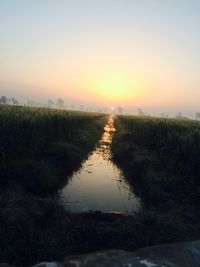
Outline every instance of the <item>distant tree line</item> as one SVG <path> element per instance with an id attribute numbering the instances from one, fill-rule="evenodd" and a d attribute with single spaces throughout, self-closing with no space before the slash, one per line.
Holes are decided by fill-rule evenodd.
<path id="1" fill-rule="evenodd" d="M 55 102 L 55 104 L 53 100 L 49 99 L 47 103 L 48 108 L 54 108 L 52 107 L 60 108 L 64 108 L 65 106 L 64 100 L 60 98 Z"/>
<path id="2" fill-rule="evenodd" d="M 19 101 L 14 98 L 9 98 L 5 96 L 1 96 L 0 99 L 0 104 L 11 104 L 15 105 L 19 104 Z"/>
<path id="3" fill-rule="evenodd" d="M 175 118 L 179 120 L 186 120 L 191 119 L 187 117 L 182 114 L 182 112 L 178 112 L 178 113 L 174 115 Z M 150 116 L 144 112 L 141 108 L 138 108 L 137 111 L 138 111 L 138 115 L 141 116 Z M 200 112 L 196 112 L 195 117 L 196 120 L 200 120 Z M 161 113 L 160 116 L 162 118 L 167 118 L 169 117 L 168 114 L 164 113 Z"/>
<path id="4" fill-rule="evenodd" d="M 78 105 L 80 106 L 76 108 L 72 103 L 71 105 L 67 106 L 71 109 L 75 109 L 83 111 L 90 111 L 90 112 L 94 111 L 99 112 L 108 113 L 110 112 L 109 108 L 104 107 L 100 108 L 89 107 L 85 107 L 82 105 Z M 60 98 L 58 98 L 55 102 L 51 99 L 48 100 L 46 105 L 42 105 L 50 108 L 56 108 L 63 109 L 67 107 L 65 104 L 64 100 Z M 1 96 L 0 99 L 0 104 L 6 104 L 15 105 L 19 105 L 20 103 L 18 100 L 13 97 L 10 98 L 5 96 Z M 121 106 L 116 107 L 118 108 L 112 108 L 114 114 L 118 114 L 120 115 L 124 113 L 124 108 Z M 183 112 L 178 112 L 175 116 L 176 119 L 185 120 L 190 118 L 186 117 L 181 113 Z M 138 114 L 140 116 L 151 116 L 146 113 L 141 108 L 137 108 Z M 39 106 L 39 104 L 38 104 L 33 101 L 30 101 L 28 98 L 28 103 L 27 101 L 28 106 Z M 195 117 L 195 119 L 200 121 L 200 112 L 196 112 Z M 164 118 L 168 118 L 169 116 L 166 114 L 161 112 L 160 117 Z"/>

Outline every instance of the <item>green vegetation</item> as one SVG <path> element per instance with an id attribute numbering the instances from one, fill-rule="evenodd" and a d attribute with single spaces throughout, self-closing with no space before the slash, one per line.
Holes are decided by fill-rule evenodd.
<path id="1" fill-rule="evenodd" d="M 72 172 L 79 167 L 81 162 L 95 145 L 101 134 L 107 117 L 101 114 L 93 113 L 76 112 L 39 108 L 35 108 L 16 106 L 0 105 L 0 172 L 0 177 L 1 185 L 7 185 L 14 182 L 20 183 L 25 189 L 33 193 L 43 194 L 56 192 L 58 189 Z"/>
<path id="2" fill-rule="evenodd" d="M 132 188 L 142 200 L 143 206 L 140 212 L 131 216 L 93 212 L 76 214 L 68 212 L 59 204 L 55 192 L 67 182 L 70 174 L 79 167 L 82 161 L 95 145 L 101 134 L 107 117 L 99 114 L 21 107 L 0 106 L 1 155 L 0 172 L 0 181 L 1 185 L 0 196 L 0 262 L 6 262 L 20 266 L 28 266 L 42 261 L 61 260 L 67 255 L 85 253 L 107 249 L 122 249 L 132 251 L 141 247 L 164 243 L 196 239 L 200 238 L 200 227 L 199 223 L 200 215 L 199 207 L 200 203 L 200 184 L 198 159 L 200 155 L 200 123 L 191 121 L 184 121 L 127 116 L 118 116 L 115 122 L 117 129 L 112 146 L 113 158 L 123 171 L 127 180 Z"/>
<path id="3" fill-rule="evenodd" d="M 131 141 L 139 147 L 145 149 L 149 151 L 158 152 L 160 158 L 162 158 L 161 162 L 163 168 L 173 172 L 175 174 L 187 176 L 195 176 L 200 170 L 199 162 L 200 150 L 200 122 L 186 120 L 164 119 L 147 118 L 133 117 L 122 117 L 118 120 L 126 132 L 126 137 L 133 140 Z"/>
<path id="4" fill-rule="evenodd" d="M 96 113 L 76 112 L 37 108 L 24 107 L 16 106 L 0 105 L 0 209 L 0 237 L 1 241 L 0 248 L 0 262 L 5 262 L 17 264 L 19 266 L 25 266 L 36 263 L 43 260 L 62 259 L 64 256 L 74 252 L 78 246 L 76 239 L 78 231 L 76 232 L 77 221 L 73 215 L 66 212 L 63 207 L 59 205 L 56 193 L 61 188 L 68 182 L 68 179 L 72 172 L 79 168 L 83 160 L 94 147 L 102 134 L 104 126 L 107 120 L 107 116 Z"/>
<path id="5" fill-rule="evenodd" d="M 151 245 L 155 244 L 195 239 L 200 238 L 200 228 L 199 224 L 200 214 L 199 210 L 200 200 L 200 166 L 199 162 L 200 156 L 200 123 L 193 121 L 184 121 L 172 119 L 160 119 L 143 117 L 125 116 L 119 116 L 116 121 L 117 130 L 112 147 L 114 161 L 119 165 L 132 188 L 141 198 L 143 202 L 143 208 L 139 215 L 140 219 L 140 224 L 146 227 L 145 234 Z M 161 234 L 155 239 L 156 231 Z M 160 227 L 162 227 L 162 235 L 160 232 Z"/>
<path id="6" fill-rule="evenodd" d="M 71 143 L 76 142 L 84 143 L 85 147 L 92 137 L 90 135 L 88 142 L 87 140 L 88 136 L 91 130 L 95 127 L 99 130 L 98 135 L 101 134 L 104 121 L 100 121 L 104 116 L 100 114 L 74 111 L 67 111 L 52 109 L 39 108 L 16 106 L 0 105 L 0 147 L 1 159 L 0 163 L 1 165 L 13 158 L 27 156 L 44 149 L 52 143 L 67 142 Z M 85 142 L 82 142 L 83 138 Z M 98 140 L 97 136 L 96 140 Z"/>

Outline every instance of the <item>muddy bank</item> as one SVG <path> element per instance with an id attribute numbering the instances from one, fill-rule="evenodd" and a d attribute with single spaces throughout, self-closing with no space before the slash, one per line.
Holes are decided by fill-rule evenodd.
<path id="1" fill-rule="evenodd" d="M 70 267 L 68 266 L 77 267 L 114 267 L 118 266 L 143 267 L 171 267 L 169 266 L 178 267 L 200 267 L 200 240 L 195 240 L 197 241 L 171 244 L 160 245 L 137 250 L 133 252 L 129 252 L 121 250 L 115 250 L 99 251 L 95 253 L 86 254 L 82 255 L 74 255 L 70 257 L 66 257 L 62 263 L 56 262 L 52 263 L 46 262 L 41 263 L 33 267 L 47 267 L 51 266 L 51 263 L 55 267 Z"/>

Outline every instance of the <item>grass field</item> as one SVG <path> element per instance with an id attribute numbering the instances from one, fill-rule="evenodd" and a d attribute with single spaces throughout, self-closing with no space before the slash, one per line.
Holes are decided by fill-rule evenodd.
<path id="1" fill-rule="evenodd" d="M 171 176 L 172 182 L 180 177 L 181 181 L 187 183 L 187 187 L 193 183 L 198 187 L 200 180 L 200 166 L 199 162 L 200 154 L 200 123 L 195 121 L 183 121 L 172 119 L 165 119 L 145 118 L 124 116 L 117 119 L 118 133 L 114 140 L 113 147 L 114 158 L 118 161 L 129 165 L 128 170 L 132 173 L 132 177 L 143 179 L 144 176 L 149 176 L 148 180 L 152 179 L 153 172 L 159 172 L 160 182 L 163 184 L 162 176 L 165 174 Z M 170 184 L 169 191 L 173 190 L 173 184 Z M 127 158 L 130 160 L 127 163 Z"/>
<path id="2" fill-rule="evenodd" d="M 150 245 L 154 244 L 179 241 L 195 239 L 200 238 L 199 220 L 200 216 L 199 208 L 200 200 L 200 123 L 195 121 L 184 121 L 172 119 L 162 119 L 142 117 L 126 116 L 121 116 L 116 119 L 117 130 L 112 147 L 113 155 L 114 160 L 123 171 L 127 180 L 137 195 L 141 196 L 143 204 L 143 209 L 140 214 L 142 224 L 146 230 L 146 239 L 150 240 Z M 160 232 L 160 225 L 164 229 Z M 161 234 L 156 235 L 156 231 Z"/>
<path id="3" fill-rule="evenodd" d="M 60 184 L 60 176 L 66 181 L 66 177 L 77 168 L 85 157 L 95 145 L 103 131 L 103 127 L 106 121 L 106 116 L 102 114 L 48 109 L 17 106 L 0 105 L 0 170 L 0 177 L 2 185 L 13 181 L 21 183 L 27 189 L 35 193 L 50 193 L 57 190 Z"/>
<path id="4" fill-rule="evenodd" d="M 63 185 L 67 183 L 70 175 L 81 166 L 82 161 L 86 158 L 88 154 L 95 146 L 103 132 L 104 125 L 107 121 L 107 116 L 103 114 L 82 112 L 75 112 L 61 110 L 16 106 L 0 105 L 0 221 L 0 238 L 2 241 L 0 245 L 0 262 L 5 262 L 17 264 L 19 266 L 26 266 L 43 260 L 60 259 L 66 255 L 73 252 L 79 244 L 74 245 L 77 233 L 73 229 L 76 224 L 76 219 L 72 224 L 70 219 L 71 215 L 65 211 L 63 207 L 58 204 L 56 193 Z"/>
<path id="5" fill-rule="evenodd" d="M 162 159 L 162 163 L 164 168 L 174 173 L 186 176 L 195 176 L 199 173 L 200 169 L 199 163 L 200 149 L 200 122 L 187 120 L 166 119 L 162 119 L 133 117 L 122 117 L 118 120 L 126 132 L 127 139 L 132 139 L 132 140 L 136 146 L 141 147 L 150 151 L 157 151 Z"/>
<path id="6" fill-rule="evenodd" d="M 67 111 L 52 109 L 39 108 L 16 106 L 0 105 L 0 134 L 1 138 L 0 141 L 1 165 L 13 158 L 27 156 L 46 148 L 50 144 L 54 142 L 68 142 L 73 143 L 85 137 L 80 135 L 79 133 L 88 132 L 96 126 L 102 131 L 100 122 L 97 122 L 105 116 L 96 113 L 92 113 L 71 111 Z"/>

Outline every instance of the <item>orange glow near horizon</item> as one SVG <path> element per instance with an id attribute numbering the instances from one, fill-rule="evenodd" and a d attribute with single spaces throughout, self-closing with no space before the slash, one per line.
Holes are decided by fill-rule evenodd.
<path id="1" fill-rule="evenodd" d="M 56 1 L 45 0 L 41 1 L 18 1 L 17 6 L 10 1 L 0 1 L 1 21 L 0 27 L 2 39 L 0 53 L 1 62 L 0 67 L 0 95 L 14 97 L 24 103 L 28 98 L 38 103 L 46 104 L 49 98 L 55 102 L 59 97 L 63 99 L 67 105 L 80 106 L 80 105 L 109 108 L 121 106 L 125 109 L 135 110 L 139 107 L 150 112 L 154 109 L 159 114 L 162 110 L 172 112 L 193 110 L 193 113 L 199 110 L 200 102 L 199 48 L 200 38 L 200 18 L 199 14 L 200 6 L 200 1 L 194 0 L 192 4 L 188 1 L 155 1 L 151 0 L 137 1 L 116 1 L 112 0 L 96 1 L 89 0 L 81 1 Z"/>

